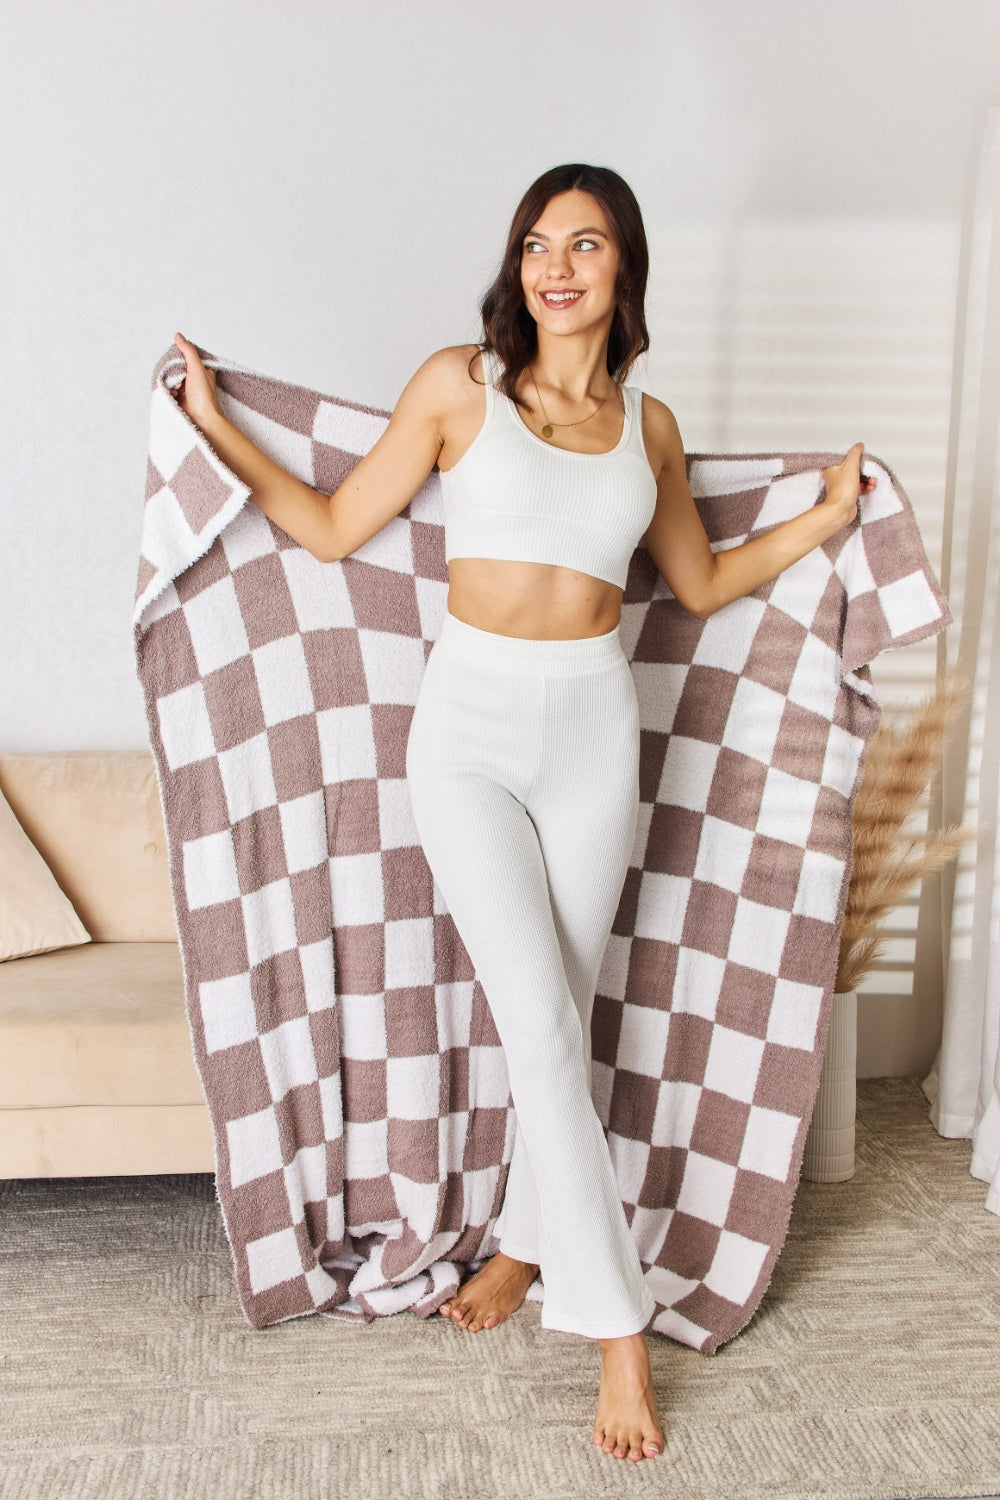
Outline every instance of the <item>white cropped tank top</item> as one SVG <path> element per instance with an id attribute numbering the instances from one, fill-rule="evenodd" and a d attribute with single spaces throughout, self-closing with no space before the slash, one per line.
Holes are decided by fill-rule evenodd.
<path id="1" fill-rule="evenodd" d="M 559 450 L 529 430 L 514 404 L 496 389 L 500 366 L 491 354 L 482 354 L 487 413 L 481 430 L 457 463 L 440 475 L 444 506 L 446 559 L 468 557 L 555 564 L 577 570 L 625 588 L 630 557 L 653 518 L 657 485 L 645 453 L 642 435 L 642 392 L 638 387 L 623 386 L 625 413 L 622 435 L 614 449 L 596 455 Z"/>

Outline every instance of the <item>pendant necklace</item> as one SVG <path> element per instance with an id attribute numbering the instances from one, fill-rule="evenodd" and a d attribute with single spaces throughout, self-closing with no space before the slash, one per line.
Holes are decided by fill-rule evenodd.
<path id="1" fill-rule="evenodd" d="M 544 419 L 544 424 L 541 428 L 541 436 L 547 440 L 551 439 L 555 428 L 566 428 L 581 425 L 595 417 L 609 398 L 610 390 L 601 400 L 592 412 L 585 417 L 569 423 L 553 423 L 548 419 L 533 372 L 529 368 L 529 372 L 541 412 Z"/>

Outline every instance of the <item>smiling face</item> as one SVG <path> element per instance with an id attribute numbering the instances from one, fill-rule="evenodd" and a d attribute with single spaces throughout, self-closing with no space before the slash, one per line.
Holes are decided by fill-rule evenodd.
<path id="1" fill-rule="evenodd" d="M 522 243 L 521 278 L 525 306 L 540 329 L 560 337 L 601 328 L 610 329 L 616 308 L 615 287 L 620 260 L 616 240 L 607 215 L 592 194 L 574 190 L 552 197 L 529 230 Z"/>

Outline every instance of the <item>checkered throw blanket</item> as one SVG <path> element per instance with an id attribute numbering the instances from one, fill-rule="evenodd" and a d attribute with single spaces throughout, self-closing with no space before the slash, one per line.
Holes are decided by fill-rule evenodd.
<path id="1" fill-rule="evenodd" d="M 492 1252 L 515 1126 L 505 1062 L 483 993 L 421 853 L 408 801 L 404 754 L 412 708 L 446 605 L 442 510 L 436 474 L 399 518 L 343 563 L 320 564 L 265 519 L 170 396 L 184 366 L 173 348 L 154 371 L 147 499 L 135 615 L 136 647 L 164 806 L 193 1047 L 214 1124 L 218 1189 L 245 1314 L 257 1326 L 319 1310 L 365 1318 L 407 1309 L 426 1316 L 453 1292 L 466 1270 Z M 632 560 L 620 633 L 636 680 L 641 712 L 641 817 L 634 855 L 599 984 L 593 1025 L 594 1087 L 628 1218 L 658 1307 L 652 1327 L 707 1354 L 745 1326 L 763 1294 L 785 1235 L 820 1068 L 849 858 L 851 805 L 879 710 L 863 667 L 880 651 L 936 633 L 949 619 L 905 497 L 887 468 L 868 460 L 879 481 L 856 523 L 765 587 L 702 623 L 676 603 L 642 548 Z M 306 482 L 331 492 L 382 431 L 386 415 L 205 357 L 217 371 L 223 409 L 268 452 Z M 713 545 L 728 547 L 814 504 L 830 455 L 692 456 L 691 484 Z"/>

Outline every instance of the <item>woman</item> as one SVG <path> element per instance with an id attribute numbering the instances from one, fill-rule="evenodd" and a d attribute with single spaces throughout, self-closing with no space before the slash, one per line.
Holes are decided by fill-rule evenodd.
<path id="1" fill-rule="evenodd" d="M 427 667 L 410 734 L 407 769 L 415 818 L 427 858 L 485 989 L 506 1055 L 518 1128 L 498 1234 L 500 1251 L 439 1310 L 466 1331 L 495 1327 L 519 1306 L 540 1264 L 545 1288 L 542 1325 L 591 1337 L 601 1346 L 602 1366 L 593 1440 L 604 1452 L 637 1461 L 663 1450 L 644 1331 L 654 1309 L 622 1208 L 604 1135 L 589 1093 L 589 1028 L 596 981 L 630 856 L 637 812 L 638 726 L 634 687 L 617 635 L 628 559 L 641 538 L 678 601 L 701 618 L 759 587 L 853 520 L 863 490 L 860 443 L 826 475 L 826 497 L 808 512 L 739 547 L 713 554 L 689 492 L 678 426 L 667 407 L 623 381 L 633 361 L 648 345 L 643 308 L 649 260 L 639 208 L 627 184 L 610 170 L 575 164 L 549 170 L 531 186 L 515 213 L 500 274 L 483 301 L 484 343 L 439 350 L 411 378 L 380 440 L 330 498 L 293 479 L 220 414 L 213 377 L 179 333 L 187 376 L 177 398 L 264 513 L 322 561 L 353 553 L 406 506 L 436 464 L 442 473 L 449 572 L 448 613 Z"/>

